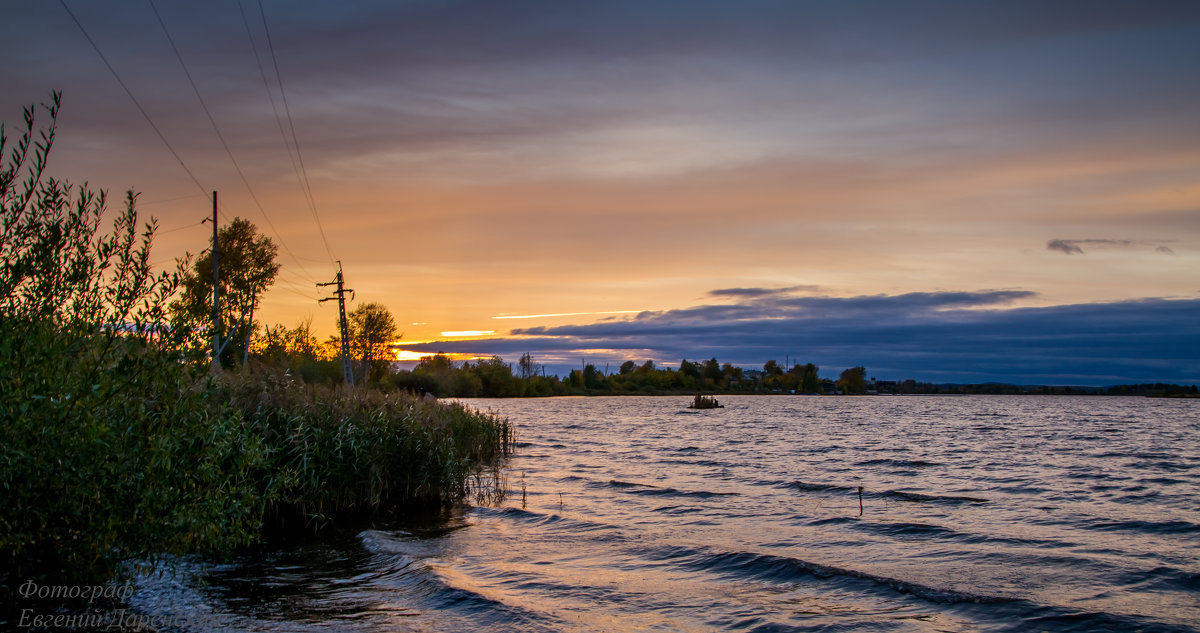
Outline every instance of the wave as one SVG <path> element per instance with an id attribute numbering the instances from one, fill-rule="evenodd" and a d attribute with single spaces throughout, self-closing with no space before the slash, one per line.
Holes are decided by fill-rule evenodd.
<path id="1" fill-rule="evenodd" d="M 501 517 L 531 525 L 560 527 L 568 531 L 589 532 L 603 530 L 618 530 L 617 526 L 609 524 L 566 517 L 556 514 L 541 513 L 514 507 L 495 508 L 479 507 L 472 510 L 481 516 L 496 517 Z"/>
<path id="2" fill-rule="evenodd" d="M 1135 631 L 1139 633 L 1177 633 L 1194 632 L 1198 629 L 1188 626 L 1175 626 L 1152 621 L 1147 618 L 1094 611 L 1090 612 L 1079 612 L 1056 607 L 1038 607 L 1034 612 L 1007 626 L 995 630 L 1016 632 L 1033 631 L 1053 631 L 1063 633 L 1093 633 L 1099 631 Z"/>
<path id="3" fill-rule="evenodd" d="M 481 618 L 486 623 L 523 630 L 551 631 L 556 629 L 549 614 L 510 604 L 457 584 L 435 565 L 430 565 L 428 561 L 439 558 L 442 552 L 429 549 L 429 544 L 385 533 L 369 531 L 362 534 L 362 542 L 365 548 L 373 553 L 374 566 L 386 572 L 372 579 L 372 585 L 401 591 L 423 609 L 438 612 L 439 620 L 445 615 L 467 617 L 477 626 Z"/>
<path id="4" fill-rule="evenodd" d="M 856 517 L 827 517 L 825 518 L 817 519 L 807 522 L 805 525 L 814 527 L 830 525 L 838 525 L 850 523 L 856 523 L 860 520 Z"/>
<path id="5" fill-rule="evenodd" d="M 863 488 L 864 498 L 883 498 L 911 502 L 918 502 L 948 504 L 981 504 L 990 503 L 990 500 L 984 498 L 964 495 L 929 494 L 898 490 L 873 491 Z M 856 493 L 860 490 L 858 486 L 853 486 L 823 483 L 817 483 L 794 480 L 795 481 L 762 482 L 777 488 L 797 490 L 803 492 L 844 493 Z"/>
<path id="6" fill-rule="evenodd" d="M 806 577 L 864 582 L 878 589 L 887 589 L 937 603 L 965 603 L 986 604 L 1018 602 L 1019 598 L 970 593 L 925 585 L 862 571 L 817 563 L 796 558 L 769 554 L 731 551 L 715 551 L 708 547 L 660 546 L 645 550 L 641 553 L 649 560 L 667 562 L 682 568 L 744 579 L 774 582 L 793 582 L 799 578 Z"/>
<path id="7" fill-rule="evenodd" d="M 881 497 L 894 499 L 911 502 L 924 502 L 950 504 L 961 504 L 965 503 L 976 504 L 980 504 L 989 503 L 989 500 L 983 498 L 958 495 L 941 495 L 918 493 L 906 491 L 892 490 L 888 490 L 877 494 Z"/>
<path id="8" fill-rule="evenodd" d="M 805 492 L 846 492 L 857 491 L 858 487 L 833 484 L 804 482 L 805 481 L 794 480 L 796 481 L 780 482 L 777 487 L 792 489 Z"/>
<path id="9" fill-rule="evenodd" d="M 857 462 L 855 465 L 860 466 L 886 465 L 905 468 L 940 466 L 941 464 L 936 462 L 918 459 L 913 460 L 884 458 L 880 458 Z"/>
<path id="10" fill-rule="evenodd" d="M 1057 632 L 1140 631 L 1144 633 L 1172 633 L 1195 632 L 1195 628 L 1156 621 L 1146 617 L 1097 611 L 1083 612 L 1066 607 L 1041 604 L 1025 598 L 964 591 L 914 582 L 854 569 L 823 564 L 792 557 L 748 552 L 716 550 L 708 547 L 660 546 L 641 550 L 646 559 L 670 564 L 688 570 L 704 572 L 732 579 L 789 584 L 808 578 L 841 584 L 847 589 L 872 593 L 898 593 L 931 603 L 951 605 L 954 610 L 977 621 L 993 623 L 989 630 L 1004 631 L 1053 631 Z M 1154 570 L 1148 573 L 1174 586 L 1191 587 L 1199 580 L 1196 575 L 1177 570 Z M 771 623 L 754 631 L 809 630 Z M 829 630 L 824 623 L 811 630 Z"/>
<path id="11" fill-rule="evenodd" d="M 1080 523 L 1081 528 L 1106 531 L 1128 531 L 1161 534 L 1189 534 L 1200 533 L 1200 524 L 1182 520 L 1155 521 L 1139 520 L 1131 520 L 1117 521 L 1102 519 L 1094 519 L 1090 521 Z"/>
<path id="12" fill-rule="evenodd" d="M 645 484 L 615 480 L 611 480 L 605 484 L 588 484 L 592 487 L 607 487 L 614 488 L 624 493 L 642 496 L 665 496 L 676 497 L 707 498 L 729 496 L 739 496 L 741 493 L 731 492 L 718 492 L 701 490 L 697 491 L 680 490 L 672 487 L 662 487 Z"/>
<path id="13" fill-rule="evenodd" d="M 885 523 L 857 522 L 854 527 L 877 534 L 903 538 L 933 538 L 969 542 L 989 540 L 982 536 L 965 534 L 949 528 L 928 524 L 899 522 L 895 523 Z"/>
<path id="14" fill-rule="evenodd" d="M 1129 572 L 1120 580 L 1127 586 L 1137 586 L 1143 590 L 1147 589 L 1161 591 L 1183 591 L 1193 593 L 1200 593 L 1200 573 L 1191 572 L 1169 567 L 1160 566 L 1146 571 Z"/>

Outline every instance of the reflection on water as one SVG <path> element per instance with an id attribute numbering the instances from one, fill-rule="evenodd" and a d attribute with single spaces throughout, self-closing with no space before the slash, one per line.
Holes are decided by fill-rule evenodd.
<path id="1" fill-rule="evenodd" d="M 688 398 L 469 400 L 473 406 L 497 411 L 517 423 L 521 445 L 506 466 L 509 495 L 498 505 L 461 508 L 353 533 L 248 553 L 232 564 L 211 566 L 186 561 L 175 576 L 142 578 L 133 605 L 147 614 L 208 614 L 228 630 L 495 631 L 762 631 L 855 630 L 889 631 L 1200 631 L 1200 402 L 1127 398 L 949 397 L 721 397 L 726 409 L 687 411 Z"/>

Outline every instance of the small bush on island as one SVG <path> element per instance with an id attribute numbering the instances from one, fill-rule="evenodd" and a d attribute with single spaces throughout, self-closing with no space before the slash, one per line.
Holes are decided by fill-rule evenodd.
<path id="1" fill-rule="evenodd" d="M 723 408 L 723 405 L 720 404 L 714 396 L 696 395 L 694 398 L 693 403 L 687 408 L 696 409 L 708 409 Z"/>

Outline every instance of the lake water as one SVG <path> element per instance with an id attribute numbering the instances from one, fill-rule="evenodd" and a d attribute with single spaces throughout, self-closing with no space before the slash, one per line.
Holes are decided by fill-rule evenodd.
<path id="1" fill-rule="evenodd" d="M 518 426 L 519 448 L 503 469 L 509 494 L 500 504 L 466 507 L 398 525 L 267 550 L 206 571 L 189 564 L 174 578 L 142 578 L 132 602 L 140 611 L 157 615 L 204 614 L 228 630 L 319 631 L 1200 631 L 1200 401 L 1086 397 L 720 397 L 724 409 L 692 412 L 685 397 L 575 398 L 466 401 L 506 416 Z"/>

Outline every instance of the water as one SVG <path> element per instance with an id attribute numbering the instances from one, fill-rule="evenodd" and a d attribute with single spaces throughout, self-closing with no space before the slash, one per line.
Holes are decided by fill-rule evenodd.
<path id="1" fill-rule="evenodd" d="M 508 495 L 499 505 L 457 508 L 441 515 L 247 555 L 231 564 L 207 568 L 186 562 L 175 577 L 141 579 L 133 606 L 159 616 L 204 614 L 228 630 L 469 631 L 1200 631 L 1200 401 L 1067 397 L 722 397 L 723 410 L 690 411 L 685 397 L 583 398 L 467 401 L 506 416 L 518 425 L 520 448 L 506 465 Z"/>

